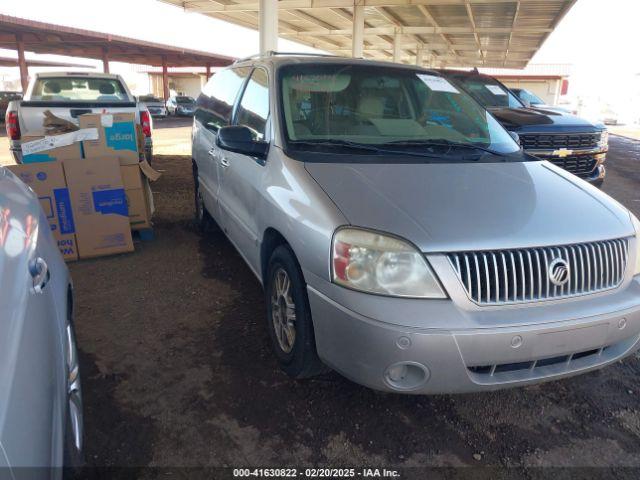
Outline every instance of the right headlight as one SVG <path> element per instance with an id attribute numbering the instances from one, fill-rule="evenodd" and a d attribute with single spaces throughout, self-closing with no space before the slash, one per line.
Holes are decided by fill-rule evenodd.
<path id="1" fill-rule="evenodd" d="M 357 228 L 341 228 L 335 233 L 332 245 L 332 278 L 334 283 L 345 287 L 364 292 L 390 296 L 420 298 L 446 298 L 446 295 L 422 253 L 409 243 L 401 239 L 375 232 Z"/>
<path id="2" fill-rule="evenodd" d="M 598 143 L 598 146 L 603 149 L 604 149 L 608 148 L 609 134 L 608 130 L 603 130 L 601 133 L 600 139 Z"/>
<path id="3" fill-rule="evenodd" d="M 634 271 L 634 275 L 640 275 L 640 220 L 631 213 L 630 214 L 631 220 L 635 230 L 636 234 L 636 261 Z"/>

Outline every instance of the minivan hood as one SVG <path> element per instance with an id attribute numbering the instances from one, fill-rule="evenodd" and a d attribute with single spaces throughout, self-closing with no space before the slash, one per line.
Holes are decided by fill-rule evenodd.
<path id="1" fill-rule="evenodd" d="M 424 252 L 435 252 L 515 248 L 576 243 L 631 236 L 634 232 L 627 210 L 604 193 L 547 162 L 532 161 L 517 163 L 449 163 L 403 164 L 359 163 L 305 163 L 307 170 L 342 212 L 350 224 L 394 234 L 410 240 Z"/>
<path id="2" fill-rule="evenodd" d="M 547 131 L 555 133 L 572 132 L 596 132 L 602 130 L 602 127 L 598 127 L 587 121 L 571 114 L 553 110 L 535 107 L 537 108 L 489 108 L 490 111 L 497 120 L 508 130 L 524 132 L 528 130 L 538 132 L 545 132 Z"/>

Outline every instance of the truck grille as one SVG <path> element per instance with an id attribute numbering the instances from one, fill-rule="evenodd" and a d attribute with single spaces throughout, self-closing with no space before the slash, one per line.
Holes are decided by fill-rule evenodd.
<path id="1" fill-rule="evenodd" d="M 540 158 L 547 160 L 571 173 L 580 177 L 588 177 L 596 167 L 597 161 L 594 155 L 572 155 L 564 158 L 554 157 L 549 157 L 541 156 Z"/>
<path id="2" fill-rule="evenodd" d="M 541 301 L 592 293 L 614 288 L 620 284 L 624 278 L 628 255 L 628 241 L 623 239 L 605 241 L 554 247 L 544 247 L 523 249 L 452 253 L 448 255 L 458 277 L 471 300 L 481 305 L 497 305 Z M 566 268 L 565 283 L 558 285 L 558 275 L 550 276 L 550 267 L 556 259 L 562 259 Z"/>
<path id="3" fill-rule="evenodd" d="M 600 139 L 601 133 L 575 133 L 571 134 L 519 134 L 521 146 L 526 150 L 551 150 L 563 148 L 570 149 L 596 148 Z"/>

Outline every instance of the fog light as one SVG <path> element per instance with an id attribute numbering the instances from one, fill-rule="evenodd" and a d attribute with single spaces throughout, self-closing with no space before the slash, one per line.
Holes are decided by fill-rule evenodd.
<path id="1" fill-rule="evenodd" d="M 424 365 L 414 362 L 402 362 L 391 365 L 387 368 L 384 377 L 387 384 L 394 389 L 404 391 L 417 389 L 426 383 L 430 376 L 429 369 Z"/>

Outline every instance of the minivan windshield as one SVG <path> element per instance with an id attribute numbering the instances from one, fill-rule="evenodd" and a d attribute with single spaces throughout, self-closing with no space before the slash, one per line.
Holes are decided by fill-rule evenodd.
<path id="1" fill-rule="evenodd" d="M 519 146 L 496 120 L 467 94 L 436 73 L 415 69 L 366 65 L 324 64 L 298 64 L 281 67 L 280 80 L 283 114 L 287 140 L 294 145 L 322 144 L 328 146 L 342 145 L 367 151 L 373 148 L 393 148 L 393 152 L 418 146 L 448 145 L 452 148 L 487 150 L 498 153 L 511 153 L 519 150 Z"/>

